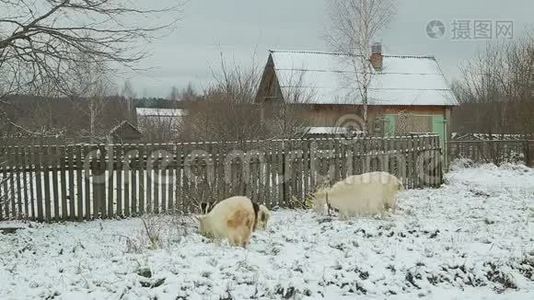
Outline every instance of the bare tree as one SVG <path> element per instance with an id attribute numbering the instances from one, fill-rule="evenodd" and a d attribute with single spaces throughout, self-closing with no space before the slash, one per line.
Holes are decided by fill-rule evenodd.
<path id="1" fill-rule="evenodd" d="M 221 55 L 221 62 L 219 71 L 213 71 L 213 84 L 203 94 L 200 101 L 191 102 L 187 104 L 188 114 L 184 120 L 182 135 L 183 139 L 221 141 L 238 141 L 261 138 L 265 136 L 265 128 L 260 119 L 261 108 L 255 102 L 255 98 L 259 81 L 260 70 L 255 66 L 248 68 L 239 67 L 236 63 L 228 64 Z"/>
<path id="2" fill-rule="evenodd" d="M 531 116 L 534 105 L 534 98 L 532 77 L 534 73 L 534 40 L 531 35 L 517 40 L 498 43 L 490 43 L 480 52 L 461 68 L 463 78 L 452 86 L 462 106 L 454 111 L 454 130 L 461 132 L 472 132 L 493 134 L 498 133 L 522 133 L 526 134 L 534 132 L 534 122 Z"/>
<path id="3" fill-rule="evenodd" d="M 396 0 L 332 0 L 330 3 L 330 12 L 331 24 L 328 36 L 329 42 L 335 51 L 346 54 L 353 69 L 355 72 L 346 78 L 348 86 L 355 92 L 355 96 L 359 96 L 363 105 L 363 119 L 367 124 L 367 115 L 369 99 L 369 88 L 374 70 L 370 60 L 371 54 L 371 44 L 377 40 L 377 36 L 389 23 L 396 11 Z"/>
<path id="4" fill-rule="evenodd" d="M 121 96 L 125 98 L 132 99 L 136 98 L 137 96 L 137 95 L 130 81 L 128 80 L 126 80 L 123 85 L 121 92 Z"/>
<path id="5" fill-rule="evenodd" d="M 463 80 L 455 86 L 457 93 L 461 92 L 459 100 L 464 104 L 471 103 L 476 103 L 481 110 L 471 115 L 471 120 L 474 124 L 478 124 L 489 133 L 494 133 L 500 128 L 505 126 L 503 117 L 500 113 L 499 103 L 505 103 L 501 101 L 504 96 L 502 88 L 504 64 L 504 58 L 502 45 L 494 45 L 488 44 L 484 51 L 479 53 L 464 65 L 461 68 L 463 75 Z M 490 119 L 486 117 L 488 113 L 494 117 Z"/>
<path id="6" fill-rule="evenodd" d="M 110 71 L 107 65 L 102 62 L 98 62 L 92 63 L 81 55 L 79 66 L 75 72 L 72 80 L 69 98 L 82 100 L 77 103 L 83 103 L 83 110 L 89 120 L 88 137 L 91 143 L 96 142 L 98 138 L 102 138 L 106 135 L 107 131 L 102 121 L 107 97 L 112 94 L 114 87 L 110 75 Z"/>
<path id="7" fill-rule="evenodd" d="M 126 101 L 127 109 L 127 115 L 129 120 L 132 120 L 135 113 L 134 110 L 134 106 L 135 108 L 134 102 L 137 96 L 137 95 L 130 81 L 126 80 L 123 85 L 120 96 Z"/>
<path id="8" fill-rule="evenodd" d="M 180 93 L 180 100 L 186 102 L 188 102 L 198 100 L 199 96 L 194 88 L 192 83 L 187 83 L 189 84 L 185 87 L 187 88 L 182 89 Z"/>
<path id="9" fill-rule="evenodd" d="M 179 89 L 175 86 L 172 87 L 168 99 L 172 101 L 182 101 L 186 102 L 190 101 L 194 101 L 198 99 L 198 95 L 193 87 L 192 83 L 188 83 L 188 84 L 185 88 Z"/>
<path id="10" fill-rule="evenodd" d="M 42 86 L 53 87 L 59 91 L 64 91 L 71 81 L 71 77 L 80 63 L 90 63 L 101 62 L 121 65 L 134 68 L 135 63 L 145 57 L 146 53 L 139 45 L 140 40 L 151 40 L 164 30 L 173 28 L 179 18 L 180 7 L 145 8 L 133 2 L 117 0 L 49 0 L 23 1 L 0 0 L 0 72 L 1 76 L 0 89 L 2 95 L 17 93 L 36 93 Z M 79 53 L 83 54 L 84 61 L 80 61 Z"/>
<path id="11" fill-rule="evenodd" d="M 180 97 L 180 93 L 177 87 L 175 86 L 173 86 L 169 95 L 168 99 L 172 101 L 178 101 Z"/>

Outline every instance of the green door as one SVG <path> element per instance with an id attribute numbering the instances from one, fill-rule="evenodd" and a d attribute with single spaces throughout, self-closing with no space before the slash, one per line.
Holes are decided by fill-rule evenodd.
<path id="1" fill-rule="evenodd" d="M 439 136 L 440 140 L 440 146 L 442 150 L 443 156 L 445 163 L 447 160 L 447 151 L 446 147 L 447 143 L 447 134 L 446 121 L 443 115 L 436 115 L 432 116 L 432 131 Z"/>
<path id="2" fill-rule="evenodd" d="M 385 114 L 384 117 L 384 123 L 385 121 L 384 128 L 385 128 L 384 132 L 385 136 L 395 136 L 396 132 L 396 123 L 397 115 L 393 114 Z"/>

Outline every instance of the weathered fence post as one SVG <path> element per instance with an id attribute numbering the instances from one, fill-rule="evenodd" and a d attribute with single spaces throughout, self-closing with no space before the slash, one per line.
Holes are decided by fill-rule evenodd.
<path id="1" fill-rule="evenodd" d="M 75 192 L 75 178 L 74 174 L 75 170 L 75 148 L 72 146 L 67 146 L 67 154 L 69 167 L 68 172 L 68 180 L 69 184 L 68 191 L 69 213 L 69 217 L 71 220 L 75 219 L 76 214 L 75 211 L 75 205 L 76 201 Z"/>
<path id="2" fill-rule="evenodd" d="M 4 219 L 4 210 L 3 210 L 5 203 L 7 199 L 7 180 L 8 174 L 5 168 L 6 168 L 5 148 L 3 146 L 0 150 L 2 151 L 0 154 L 0 221 Z M 7 214 L 6 216 L 5 218 L 7 218 Z"/>
<path id="3" fill-rule="evenodd" d="M 77 203 L 77 218 L 80 222 L 83 218 L 83 207 L 84 209 L 83 202 L 84 187 L 83 174 L 83 159 L 82 161 L 83 153 L 83 147 L 80 145 L 76 147 L 75 158 L 75 164 L 77 172 L 76 180 L 77 184 L 76 185 L 77 195 L 76 199 Z"/>

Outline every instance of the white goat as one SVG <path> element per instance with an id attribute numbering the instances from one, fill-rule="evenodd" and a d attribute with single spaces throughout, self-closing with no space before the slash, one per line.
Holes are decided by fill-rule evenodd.
<path id="1" fill-rule="evenodd" d="M 396 206 L 396 196 L 397 192 L 403 189 L 402 182 L 396 177 L 386 172 L 373 172 L 360 175 L 351 176 L 342 181 L 338 182 L 331 187 L 319 190 L 314 196 L 314 208 L 318 213 L 327 214 L 331 208 L 338 211 L 342 217 L 347 218 L 357 216 L 373 216 L 378 215 L 382 216 L 388 209 L 394 210 Z"/>

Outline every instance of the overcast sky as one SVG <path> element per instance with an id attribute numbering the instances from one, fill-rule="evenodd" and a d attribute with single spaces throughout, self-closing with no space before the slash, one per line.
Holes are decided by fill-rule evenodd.
<path id="1" fill-rule="evenodd" d="M 151 56 L 143 62 L 143 67 L 150 67 L 149 70 L 132 74 L 130 80 L 139 96 L 156 97 L 168 97 L 172 86 L 182 88 L 190 82 L 200 91 L 209 84 L 212 70 L 217 70 L 221 53 L 229 60 L 245 65 L 255 63 L 262 66 L 266 63 L 268 49 L 315 50 L 330 50 L 324 38 L 328 23 L 327 0 L 189 0 L 184 10 L 183 19 L 172 34 L 150 45 Z M 459 76 L 458 66 L 474 54 L 477 48 L 483 47 L 488 39 L 474 39 L 475 21 L 489 21 L 492 25 L 492 41 L 502 40 L 506 34 L 506 29 L 501 28 L 501 36 L 496 38 L 497 22 L 512 21 L 514 38 L 520 37 L 526 29 L 533 26 L 534 1 L 530 0 L 398 0 L 398 12 L 386 31 L 381 36 L 379 41 L 383 43 L 385 54 L 412 55 L 431 55 L 436 56 L 449 81 Z M 426 31 L 428 23 L 433 20 L 440 20 L 444 25 L 446 30 L 443 36 L 437 39 L 430 38 Z M 455 38 L 453 29 L 464 21 L 469 21 L 471 38 L 463 39 Z M 500 27 L 508 23 L 499 23 Z"/>

